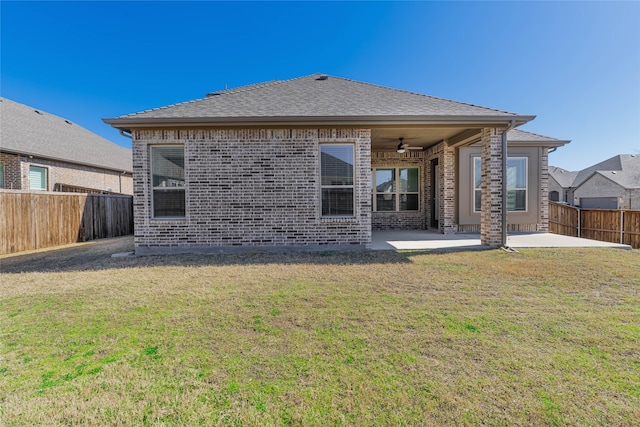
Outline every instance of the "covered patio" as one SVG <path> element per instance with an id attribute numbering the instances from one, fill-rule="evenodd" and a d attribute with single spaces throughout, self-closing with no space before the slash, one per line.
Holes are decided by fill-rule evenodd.
<path id="1" fill-rule="evenodd" d="M 373 231 L 371 250 L 477 250 L 488 249 L 489 245 L 482 245 L 479 233 L 459 233 L 443 234 L 435 231 L 415 230 L 394 230 L 390 231 Z M 507 237 L 507 248 L 558 248 L 601 247 L 631 250 L 632 248 L 628 245 L 605 242 L 542 232 L 521 232 L 517 233 L 509 233 Z"/>

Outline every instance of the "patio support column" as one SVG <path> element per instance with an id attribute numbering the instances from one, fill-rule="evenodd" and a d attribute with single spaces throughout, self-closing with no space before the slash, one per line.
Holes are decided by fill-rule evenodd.
<path id="1" fill-rule="evenodd" d="M 456 233 L 458 230 L 455 216 L 456 210 L 456 173 L 455 148 L 449 146 L 446 140 L 443 144 L 443 151 L 441 161 L 441 166 L 439 167 L 440 175 L 440 194 L 439 231 L 444 234 Z"/>
<path id="2" fill-rule="evenodd" d="M 540 170 L 540 194 L 539 194 L 541 206 L 540 207 L 540 218 L 538 222 L 538 231 L 547 232 L 549 231 L 549 201 L 548 197 L 549 193 L 548 154 L 549 150 L 548 147 L 541 147 Z"/>
<path id="3" fill-rule="evenodd" d="M 490 128 L 483 128 L 481 136 L 481 167 L 482 171 L 481 194 L 481 244 L 493 247 L 500 247 L 502 243 L 502 235 L 503 227 L 507 225 L 502 223 L 502 210 L 507 208 L 503 206 L 502 191 L 502 129 Z"/>

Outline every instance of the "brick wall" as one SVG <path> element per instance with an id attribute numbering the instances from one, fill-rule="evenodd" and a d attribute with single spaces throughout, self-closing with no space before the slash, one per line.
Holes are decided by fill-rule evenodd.
<path id="1" fill-rule="evenodd" d="M 133 182 L 131 173 L 121 174 L 121 172 L 113 171 L 70 163 L 34 157 L 21 156 L 7 153 L 0 153 L 0 161 L 4 168 L 5 178 L 5 188 L 29 190 L 29 166 L 32 165 L 47 168 L 48 181 L 47 190 L 52 191 L 56 183 L 89 188 L 126 194 L 133 194 Z"/>
<path id="2" fill-rule="evenodd" d="M 21 182 L 20 157 L 14 154 L 4 153 L 0 152 L 0 163 L 3 167 L 3 173 L 4 189 L 22 189 Z"/>
<path id="3" fill-rule="evenodd" d="M 426 188 L 427 184 L 428 169 L 425 160 L 427 155 L 422 151 L 409 151 L 402 154 L 395 152 L 372 152 L 371 165 L 374 168 L 419 167 L 419 207 L 418 211 L 393 212 L 372 212 L 372 224 L 373 230 L 414 229 L 425 229 L 426 225 L 426 214 L 428 203 Z"/>
<path id="4" fill-rule="evenodd" d="M 145 253 L 198 250 L 244 246 L 270 247 L 275 246 L 325 247 L 334 246 L 367 246 L 371 243 L 370 131 L 361 129 L 202 129 L 198 130 L 133 130 L 135 240 L 137 253 Z M 151 202 L 149 145 L 185 144 L 186 218 L 177 220 L 159 220 L 151 218 Z M 320 143 L 352 143 L 355 147 L 355 218 L 322 218 L 320 210 L 320 160 L 319 147 Z"/>

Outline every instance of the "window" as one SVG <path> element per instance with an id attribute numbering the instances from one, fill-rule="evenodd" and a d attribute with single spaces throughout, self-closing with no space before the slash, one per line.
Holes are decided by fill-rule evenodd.
<path id="1" fill-rule="evenodd" d="M 4 166 L 2 165 L 0 165 L 0 189 L 4 188 Z"/>
<path id="2" fill-rule="evenodd" d="M 322 216 L 329 217 L 354 216 L 354 146 L 350 144 L 324 144 L 320 146 L 321 156 L 321 210 Z"/>
<path id="3" fill-rule="evenodd" d="M 151 146 L 152 198 L 152 204 L 153 218 L 185 218 L 185 182 L 184 159 L 184 148 L 181 144 L 180 146 Z"/>
<path id="4" fill-rule="evenodd" d="M 527 179 L 528 159 L 525 157 L 509 157 L 507 160 L 507 211 L 519 211 L 523 212 L 527 210 Z M 481 212 L 481 157 L 474 157 L 474 204 L 474 212 Z"/>
<path id="5" fill-rule="evenodd" d="M 417 211 L 419 208 L 419 168 L 373 168 L 372 179 L 373 198 L 372 207 L 373 211 L 381 212 L 410 211 Z"/>
<path id="6" fill-rule="evenodd" d="M 47 168 L 30 165 L 29 168 L 29 186 L 30 190 L 35 190 L 46 191 L 48 187 L 47 182 Z"/>

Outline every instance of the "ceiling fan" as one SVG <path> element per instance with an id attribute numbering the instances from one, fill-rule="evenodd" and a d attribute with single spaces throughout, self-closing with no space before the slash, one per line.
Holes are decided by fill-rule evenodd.
<path id="1" fill-rule="evenodd" d="M 403 154 L 401 153 L 405 153 L 406 150 L 423 150 L 423 148 L 421 147 L 416 147 L 408 146 L 410 145 L 404 143 L 404 138 L 400 136 L 399 141 L 400 141 L 397 147 L 397 152 Z"/>

